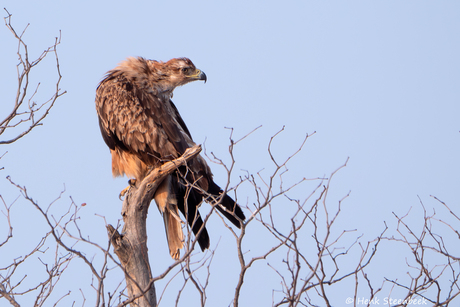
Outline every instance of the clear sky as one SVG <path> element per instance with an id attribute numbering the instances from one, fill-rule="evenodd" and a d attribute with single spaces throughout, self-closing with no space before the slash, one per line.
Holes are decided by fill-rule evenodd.
<path id="1" fill-rule="evenodd" d="M 348 166 L 341 170 L 333 182 L 330 201 L 334 204 L 351 191 L 344 204 L 338 229 L 357 229 L 356 235 L 364 234 L 363 241 L 373 240 L 383 229 L 385 220 L 394 235 L 396 222 L 392 212 L 402 216 L 412 207 L 411 220 L 420 228 L 421 200 L 431 213 L 434 207 L 441 217 L 448 218 L 444 209 L 429 195 L 435 195 L 459 213 L 460 151 L 459 117 L 460 113 L 460 2 L 456 1 L 226 1 L 49 1 L 22 1 L 4 0 L 2 4 L 11 13 L 13 26 L 20 32 L 30 23 L 23 39 L 28 45 L 31 58 L 36 58 L 62 32 L 62 42 L 58 49 L 62 78 L 61 89 L 68 91 L 56 104 L 43 125 L 13 145 L 0 148 L 0 154 L 9 151 L 1 160 L 0 193 L 10 205 L 19 194 L 4 178 L 9 174 L 16 183 L 27 186 L 29 193 L 45 207 L 66 187 L 61 206 L 68 208 L 70 195 L 77 204 L 87 204 L 80 212 L 80 225 L 84 232 L 102 245 L 106 244 L 105 222 L 115 224 L 121 218 L 118 192 L 126 186 L 126 179 L 112 179 L 109 152 L 100 135 L 94 103 L 95 89 L 106 72 L 128 56 L 138 56 L 165 61 L 175 57 L 188 57 L 208 75 L 208 83 L 195 82 L 175 91 L 174 101 L 197 143 L 205 143 L 206 150 L 228 162 L 229 127 L 234 128 L 234 138 L 238 139 L 257 127 L 263 126 L 237 146 L 235 169 L 230 186 L 237 184 L 239 176 L 265 169 L 267 173 L 273 169 L 266 148 L 271 136 L 285 126 L 274 144 L 275 152 L 280 158 L 288 156 L 297 149 L 306 134 L 317 133 L 308 140 L 303 151 L 290 164 L 288 181 L 328 176 L 349 158 Z M 220 240 L 217 259 L 231 264 L 215 267 L 216 279 L 211 280 L 208 300 L 209 306 L 227 306 L 232 298 L 235 279 L 227 272 L 236 269 L 235 254 L 231 253 L 234 242 L 216 215 L 208 226 L 213 247 Z M 16 42 L 5 26 L 0 26 L 0 90 L 2 94 L 0 117 L 12 106 L 16 90 Z M 149 233 L 151 261 L 158 264 L 153 273 L 159 273 L 172 262 L 168 255 L 161 217 L 152 206 L 149 217 L 152 226 Z M 12 212 L 18 251 L 34 240 L 26 233 L 32 228 L 46 229 L 45 225 L 36 224 L 37 212 L 21 199 Z M 256 285 L 266 286 L 259 295 L 244 291 L 241 303 L 246 306 L 271 305 L 271 290 L 280 286 L 272 270 L 263 278 L 251 277 Z M 48 98 L 55 84 L 56 75 L 51 56 L 32 75 L 32 83 L 42 82 L 37 100 Z M 373 272 L 377 278 L 404 276 L 404 264 L 392 271 L 395 250 L 384 249 Z M 242 186 L 237 195 L 243 205 L 255 202 L 250 186 Z M 90 272 L 76 268 L 74 273 L 80 284 L 90 284 Z M 62 280 L 63 289 L 72 290 L 79 305 L 79 289 L 71 279 Z M 226 180 L 225 170 L 212 164 L 217 182 L 224 186 Z M 316 183 L 293 191 L 292 197 L 307 197 Z M 341 306 L 351 294 L 341 289 L 334 305 Z M 258 246 L 264 234 L 253 234 L 246 247 Z M 87 290 L 87 302 L 90 306 L 91 289 Z"/>

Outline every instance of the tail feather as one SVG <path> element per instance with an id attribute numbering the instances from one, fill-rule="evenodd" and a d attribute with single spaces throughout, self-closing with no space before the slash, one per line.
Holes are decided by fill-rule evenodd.
<path id="1" fill-rule="evenodd" d="M 190 226 L 199 244 L 202 251 L 210 247 L 210 238 L 198 209 L 203 200 L 216 206 L 216 209 L 238 228 L 241 228 L 242 223 L 245 219 L 245 215 L 239 205 L 229 196 L 223 193 L 222 189 L 211 179 L 208 178 L 208 187 L 207 192 L 209 196 L 203 195 L 202 190 L 193 188 L 189 190 L 180 180 L 174 180 L 170 177 L 161 184 L 155 195 L 155 200 L 159 208 L 163 215 L 168 243 L 171 257 L 177 260 L 180 256 L 180 250 L 184 245 L 184 237 L 178 212 L 180 210 Z"/>
<path id="2" fill-rule="evenodd" d="M 216 207 L 229 221 L 233 223 L 236 227 L 241 228 L 241 222 L 245 220 L 245 216 L 239 205 L 229 196 L 226 194 L 224 194 Z M 221 188 L 214 182 L 210 179 L 208 190 L 207 192 L 212 195 L 204 200 L 213 204 L 217 198 L 221 196 L 223 192 Z"/>
<path id="3" fill-rule="evenodd" d="M 204 225 L 202 218 L 198 209 L 202 199 L 201 195 L 194 189 L 190 190 L 188 196 L 187 200 L 185 203 L 186 191 L 186 187 L 182 186 L 175 192 L 179 191 L 179 194 L 177 198 L 178 208 L 187 219 L 188 223 L 196 237 L 202 251 L 210 247 L 210 240 L 209 235 L 205 226 Z"/>

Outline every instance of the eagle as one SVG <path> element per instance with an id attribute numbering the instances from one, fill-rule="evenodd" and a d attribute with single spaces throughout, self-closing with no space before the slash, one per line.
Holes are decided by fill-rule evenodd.
<path id="1" fill-rule="evenodd" d="M 123 61 L 115 68 L 109 71 L 97 87 L 95 103 L 102 137 L 110 150 L 112 159 L 112 173 L 114 177 L 123 175 L 141 182 L 151 170 L 184 154 L 185 150 L 196 145 L 185 123 L 171 99 L 175 88 L 197 80 L 207 81 L 207 75 L 196 67 L 189 58 L 175 58 L 165 62 L 146 59 L 142 57 L 130 57 Z M 211 170 L 203 157 L 199 155 L 165 178 L 156 191 L 154 197 L 157 206 L 163 217 L 170 254 L 173 259 L 179 259 L 184 243 L 184 238 L 179 211 L 184 216 L 194 233 L 202 251 L 210 247 L 209 235 L 198 210 L 203 200 L 214 206 L 231 222 L 239 229 L 245 220 L 245 216 L 239 205 L 214 182 Z M 191 189 L 187 183 L 194 183 Z"/>

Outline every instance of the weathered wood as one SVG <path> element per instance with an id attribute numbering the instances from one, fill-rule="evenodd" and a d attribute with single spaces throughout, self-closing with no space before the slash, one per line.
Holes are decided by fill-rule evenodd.
<path id="1" fill-rule="evenodd" d="M 124 270 L 129 298 L 128 302 L 133 306 L 148 307 L 157 307 L 155 288 L 152 279 L 152 275 L 148 257 L 146 222 L 147 214 L 149 206 L 158 187 L 166 176 L 182 165 L 199 154 L 201 150 L 201 146 L 197 145 L 189 149 L 179 158 L 164 164 L 160 167 L 152 170 L 146 178 L 141 182 L 137 182 L 127 193 L 123 202 L 122 213 L 124 224 L 121 235 L 111 224 L 107 226 L 108 234 L 114 249 L 115 253 L 118 257 Z"/>

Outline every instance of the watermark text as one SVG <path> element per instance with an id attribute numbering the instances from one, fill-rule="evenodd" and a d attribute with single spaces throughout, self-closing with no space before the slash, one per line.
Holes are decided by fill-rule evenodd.
<path id="1" fill-rule="evenodd" d="M 383 298 L 383 299 L 375 297 L 371 299 L 363 297 L 359 297 L 355 298 L 349 297 L 345 299 L 345 303 L 349 305 L 354 303 L 356 306 L 363 305 L 367 306 L 368 305 L 372 306 L 373 305 L 428 305 L 428 301 L 424 298 L 410 299 L 398 299 L 387 297 Z"/>

